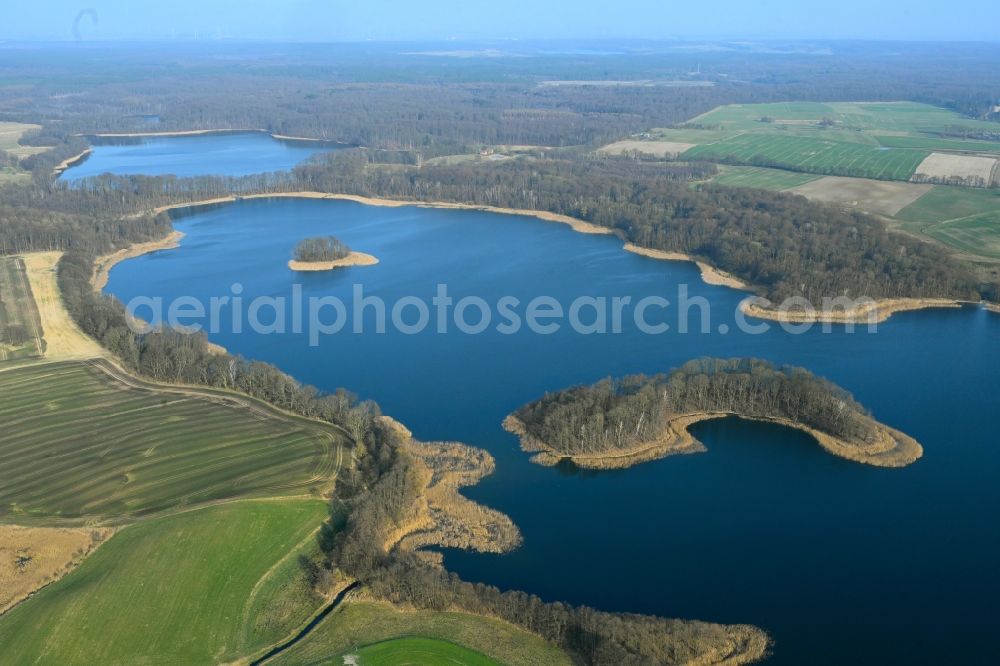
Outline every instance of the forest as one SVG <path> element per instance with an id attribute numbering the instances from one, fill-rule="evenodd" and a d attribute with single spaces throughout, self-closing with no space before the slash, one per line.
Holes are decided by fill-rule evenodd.
<path id="1" fill-rule="evenodd" d="M 304 239 L 297 244 L 293 253 L 294 260 L 298 262 L 326 262 L 335 261 L 348 256 L 352 250 L 344 243 L 335 237 L 316 237 Z"/>
<path id="2" fill-rule="evenodd" d="M 647 376 L 639 375 L 604 380 L 588 386 L 577 386 L 548 394 L 514 412 L 529 439 L 560 455 L 595 454 L 630 450 L 656 441 L 667 433 L 672 419 L 684 415 L 711 413 L 728 413 L 750 418 L 787 420 L 849 442 L 871 442 L 877 437 L 877 425 L 866 410 L 841 388 L 800 368 L 774 365 L 764 360 L 703 358 L 689 362 L 666 375 Z"/>

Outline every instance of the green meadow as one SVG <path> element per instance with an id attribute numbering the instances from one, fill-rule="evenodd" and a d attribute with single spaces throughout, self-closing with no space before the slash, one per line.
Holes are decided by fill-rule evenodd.
<path id="1" fill-rule="evenodd" d="M 250 656 L 292 634 L 323 602 L 302 586 L 293 601 L 277 597 L 272 581 L 287 582 L 287 562 L 297 565 L 295 554 L 315 549 L 314 534 L 326 516 L 328 506 L 321 500 L 240 500 L 147 520 L 120 530 L 76 569 L 0 618 L 0 661 L 12 664 L 42 663 L 77 664 L 215 664 Z"/>

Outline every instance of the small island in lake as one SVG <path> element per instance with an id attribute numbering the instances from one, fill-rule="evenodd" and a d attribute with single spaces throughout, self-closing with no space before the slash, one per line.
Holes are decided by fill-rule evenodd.
<path id="1" fill-rule="evenodd" d="M 622 468 L 670 455 L 705 451 L 704 446 L 687 431 L 689 426 L 700 421 L 728 416 L 774 422 L 810 433 L 827 452 L 858 462 L 885 467 L 903 467 L 922 456 L 922 446 L 910 437 L 879 422 L 844 389 L 801 368 L 774 365 L 758 359 L 705 359 L 692 361 L 666 375 L 637 375 L 616 379 L 606 379 L 589 386 L 577 386 L 549 394 L 506 417 L 504 428 L 520 437 L 523 450 L 536 453 L 533 462 L 551 465 L 567 459 L 584 468 Z"/>
<path id="2" fill-rule="evenodd" d="M 295 248 L 294 257 L 288 264 L 290 269 L 296 271 L 321 271 L 350 266 L 366 266 L 378 264 L 378 259 L 371 255 L 359 252 L 352 251 L 350 247 L 334 236 L 308 238 L 300 241 Z"/>

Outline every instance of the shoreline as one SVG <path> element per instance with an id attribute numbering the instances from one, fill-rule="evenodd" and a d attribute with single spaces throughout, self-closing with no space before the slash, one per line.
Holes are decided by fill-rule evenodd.
<path id="1" fill-rule="evenodd" d="M 277 140 L 325 143 L 347 146 L 346 144 L 330 139 L 326 139 L 278 134 L 261 128 L 216 128 L 212 129 L 184 130 L 141 132 L 109 133 L 82 133 L 76 135 L 82 137 L 95 137 L 112 139 L 174 137 L 193 136 L 219 134 L 250 133 L 266 134 Z"/>
<path id="2" fill-rule="evenodd" d="M 503 214 L 534 217 L 540 220 L 565 224 L 580 233 L 596 235 L 614 235 L 612 229 L 560 214 L 526 209 L 503 208 L 485 205 L 464 204 L 436 201 L 427 202 L 423 201 L 390 199 L 347 194 L 302 191 L 294 192 L 263 193 L 246 195 L 230 195 L 192 202 L 173 204 L 158 207 L 152 210 L 156 214 L 173 210 L 228 203 L 244 200 L 279 198 L 323 199 L 349 201 L 366 205 L 392 208 L 407 207 L 459 210 L 470 210 Z"/>
<path id="3" fill-rule="evenodd" d="M 702 281 L 709 285 L 716 286 L 722 286 L 745 291 L 752 291 L 752 288 L 740 279 L 690 255 L 678 252 L 671 252 L 644 247 L 628 242 L 623 249 L 629 252 L 652 259 L 667 261 L 681 261 L 694 263 L 700 271 Z"/>
<path id="4" fill-rule="evenodd" d="M 86 160 L 93 151 L 93 147 L 89 147 L 77 155 L 65 159 L 53 168 L 53 175 L 58 178 L 60 176 L 68 169 Z"/>
<path id="5" fill-rule="evenodd" d="M 678 415 L 670 419 L 666 432 L 660 439 L 635 447 L 601 453 L 568 455 L 557 451 L 528 434 L 523 422 L 512 413 L 503 420 L 503 429 L 519 437 L 522 451 L 536 454 L 530 459 L 533 463 L 545 466 L 555 466 L 565 459 L 584 469 L 623 469 L 673 455 L 706 452 L 707 448 L 690 434 L 688 427 L 700 422 L 733 416 L 742 419 L 773 423 L 809 434 L 826 453 L 858 463 L 887 468 L 900 468 L 911 464 L 923 456 L 923 448 L 917 441 L 902 432 L 876 421 L 878 442 L 863 448 L 791 420 L 779 418 L 749 417 L 727 412 L 708 412 Z"/>
<path id="6" fill-rule="evenodd" d="M 783 323 L 803 324 L 812 323 L 857 324 L 874 324 L 883 323 L 896 313 L 926 309 L 945 308 L 959 308 L 974 302 L 940 298 L 909 298 L 877 299 L 849 310 L 832 310 L 828 312 L 785 312 L 761 305 L 750 296 L 739 304 L 739 311 L 747 316 Z M 985 309 L 1000 313 L 1000 305 L 985 303 Z"/>
<path id="7" fill-rule="evenodd" d="M 112 253 L 98 257 L 95 261 L 95 269 L 91 282 L 95 291 L 101 292 L 107 285 L 111 269 L 120 262 L 160 250 L 173 249 L 179 247 L 181 239 L 185 236 L 182 232 L 174 230 L 161 240 L 137 243 Z"/>
<path id="8" fill-rule="evenodd" d="M 371 266 L 380 263 L 378 258 L 372 255 L 360 252 L 353 251 L 345 257 L 336 260 L 321 262 L 307 262 L 292 260 L 288 261 L 288 268 L 293 271 L 300 272 L 317 272 L 333 270 L 338 268 L 354 266 Z"/>

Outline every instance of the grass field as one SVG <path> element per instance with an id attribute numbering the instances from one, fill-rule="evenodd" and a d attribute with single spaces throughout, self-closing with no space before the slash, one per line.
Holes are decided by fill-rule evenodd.
<path id="1" fill-rule="evenodd" d="M 0 122 L 0 149 L 17 157 L 21 158 L 47 150 L 48 149 L 43 147 L 25 146 L 20 145 L 19 141 L 25 132 L 36 129 L 40 129 L 40 125 L 6 122 Z"/>
<path id="2" fill-rule="evenodd" d="M 172 508 L 227 498 L 315 494 L 328 491 L 339 464 L 342 441 L 334 430 L 315 422 L 270 413 L 230 400 L 177 390 L 172 392 L 129 387 L 92 364 L 68 362 L 28 366 L 0 372 L 0 505 L 0 523 L 78 522 L 139 517 Z"/>
<path id="3" fill-rule="evenodd" d="M 881 145 L 892 148 L 904 148 L 937 151 L 950 151 L 966 153 L 984 153 L 996 155 L 1000 155 L 1000 142 L 970 141 L 934 137 L 912 136 L 878 136 L 877 140 Z"/>
<path id="4" fill-rule="evenodd" d="M 40 357 L 44 351 L 43 334 L 38 310 L 35 303 L 25 269 L 24 261 L 18 257 L 0 257 L 0 367 L 6 362 Z"/>
<path id="5" fill-rule="evenodd" d="M 21 123 L 0 122 L 0 150 L 20 159 L 47 150 L 45 147 L 23 146 L 19 144 L 19 140 L 26 131 L 37 129 L 41 126 Z M 30 174 L 16 167 L 0 166 L 0 184 L 11 183 L 21 183 L 30 182 Z"/>
<path id="6" fill-rule="evenodd" d="M 775 191 L 780 191 L 795 187 L 817 180 L 820 176 L 793 172 L 777 169 L 757 167 L 721 166 L 719 175 L 713 178 L 712 182 L 725 186 L 736 187 L 757 188 Z"/>
<path id="7" fill-rule="evenodd" d="M 779 103 L 723 106 L 701 115 L 676 128 L 653 129 L 633 139 L 696 144 L 681 157 L 755 166 L 766 166 L 807 173 L 887 180 L 910 180 L 923 160 L 935 151 L 1000 153 L 1000 141 L 969 141 L 945 135 L 964 132 L 997 133 L 997 124 L 967 118 L 946 109 L 915 103 L 785 102 Z M 739 178 L 734 177 L 733 186 L 741 186 Z"/>
<path id="8" fill-rule="evenodd" d="M 253 500 L 229 503 L 144 521 L 119 531 L 71 573 L 0 618 L 0 662 L 14 664 L 218 664 L 253 654 L 294 632 L 323 602 L 311 597 L 303 597 L 296 613 L 262 630 L 245 630 L 247 600 L 277 572 L 276 566 L 307 544 L 326 516 L 326 503 L 316 500 Z"/>
<path id="9" fill-rule="evenodd" d="M 929 152 L 904 149 L 887 149 L 855 143 L 842 142 L 810 137 L 767 133 L 748 133 L 737 135 L 716 143 L 698 145 L 683 154 L 684 159 L 700 159 L 716 161 L 733 161 L 746 164 L 762 163 L 791 170 L 828 175 L 840 175 L 891 180 L 909 180 L 923 160 L 928 156 Z"/>
<path id="10" fill-rule="evenodd" d="M 352 653 L 357 666 L 398 666 L 402 664 L 409 666 L 439 666 L 444 665 L 467 666 L 501 666 L 500 663 L 480 653 L 449 642 L 419 637 L 395 639 L 360 648 Z"/>
<path id="11" fill-rule="evenodd" d="M 361 648 L 399 639 L 411 639 L 417 636 L 433 640 L 432 644 L 443 650 L 442 641 L 451 647 L 459 646 L 509 666 L 567 666 L 573 662 L 556 647 L 550 645 L 537 636 L 500 620 L 462 613 L 422 611 L 402 611 L 385 604 L 366 602 L 348 602 L 339 607 L 304 640 L 270 662 L 268 666 L 300 666 L 326 664 L 344 664 L 343 655 L 358 654 Z M 391 661 L 382 663 L 449 664 L 445 661 L 421 662 Z M 459 662 L 459 664 L 490 664 L 494 661 Z M 370 663 L 361 658 L 359 666 Z"/>
<path id="12" fill-rule="evenodd" d="M 827 103 L 805 102 L 778 103 L 723 106 L 689 121 L 702 126 L 714 126 L 731 131 L 748 131 L 781 126 L 807 131 L 832 128 L 854 132 L 862 131 L 877 135 L 908 134 L 930 134 L 952 127 L 972 131 L 996 132 L 996 124 L 967 118 L 947 109 L 911 102 L 835 102 Z M 833 125 L 818 125 L 825 119 L 832 121 Z M 771 122 L 762 122 L 766 118 Z"/>
<path id="13" fill-rule="evenodd" d="M 993 212 L 942 222 L 924 229 L 923 233 L 961 251 L 974 255 L 1000 259 L 1000 209 Z"/>

